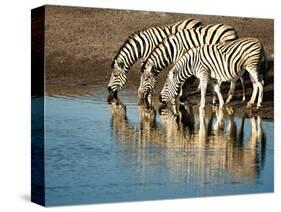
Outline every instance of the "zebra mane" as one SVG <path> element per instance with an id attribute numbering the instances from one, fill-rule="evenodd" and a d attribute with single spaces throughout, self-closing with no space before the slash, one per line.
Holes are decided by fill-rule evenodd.
<path id="1" fill-rule="evenodd" d="M 135 36 L 144 31 L 139 30 L 137 31 L 136 31 L 130 34 L 129 35 L 125 41 L 123 43 L 119 49 L 117 53 L 114 58 L 113 58 L 111 67 L 113 68 L 114 66 L 115 61 L 116 61 L 120 54 L 120 53 L 127 43 L 129 43 L 129 41 L 135 38 Z"/>
<path id="2" fill-rule="evenodd" d="M 173 26 L 182 22 L 182 23 L 188 21 L 186 20 L 193 21 L 197 19 L 189 18 L 191 19 L 187 19 L 179 21 L 178 22 L 165 25 L 161 26 L 150 26 L 150 27 L 135 31 L 133 33 L 129 34 L 127 38 L 123 43 L 119 49 L 119 50 L 113 59 L 111 67 L 112 65 L 112 69 L 115 61 L 116 60 L 117 60 L 120 54 L 120 53 L 125 46 L 129 41 L 133 39 L 138 35 L 146 32 L 152 28 L 166 28 L 164 27 L 172 28 Z M 202 26 L 202 24 L 199 20 L 193 27 L 194 28 Z M 168 37 L 172 36 L 173 35 L 169 35 Z"/>
<path id="3" fill-rule="evenodd" d="M 136 33 L 140 33 L 138 32 L 135 32 L 131 33 L 123 43 L 119 49 L 117 53 L 113 59 L 112 62 L 111 66 L 113 69 L 113 66 L 116 59 L 117 61 L 117 59 L 120 54 L 120 53 L 127 43 L 132 39 L 133 39 L 136 34 Z"/>
<path id="4" fill-rule="evenodd" d="M 120 54 L 120 53 L 127 43 L 129 43 L 129 41 L 133 39 L 138 35 L 145 32 L 146 31 L 153 27 L 157 27 L 158 26 L 152 26 L 152 27 L 146 28 L 142 30 L 138 30 L 133 32 L 129 34 L 127 38 L 123 43 L 119 49 L 117 53 L 114 58 L 113 58 L 111 67 L 113 68 L 114 66 L 115 61 L 116 61 Z M 169 25 L 164 25 L 167 26 L 171 26 Z"/>

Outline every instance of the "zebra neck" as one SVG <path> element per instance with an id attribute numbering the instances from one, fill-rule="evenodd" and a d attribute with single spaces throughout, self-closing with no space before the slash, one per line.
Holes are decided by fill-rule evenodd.
<path id="1" fill-rule="evenodd" d="M 175 35 L 170 36 L 169 38 L 157 46 L 148 57 L 147 62 L 151 63 L 157 71 L 159 73 L 164 69 L 168 67 L 169 65 L 174 64 L 178 61 L 181 57 L 185 53 L 183 44 L 178 41 L 182 38 L 180 38 L 180 32 Z"/>
<path id="2" fill-rule="evenodd" d="M 129 61 L 128 58 L 127 58 L 123 55 L 119 55 L 116 59 L 116 60 L 118 64 L 122 64 L 122 67 L 123 65 L 127 73 L 136 61 Z"/>
<path id="3" fill-rule="evenodd" d="M 122 63 L 127 71 L 128 70 L 140 59 L 144 56 L 141 54 L 141 48 L 139 42 L 137 42 L 134 38 L 130 38 L 126 40 L 123 45 L 120 49 L 115 59 L 116 61 L 117 59 L 118 63 Z"/>
<path id="4" fill-rule="evenodd" d="M 190 55 L 185 55 L 184 57 L 180 59 L 181 60 L 177 62 L 175 71 L 173 72 L 177 75 L 177 79 L 181 82 L 186 80 L 193 75 L 193 71 L 194 67 L 189 67 L 192 65 L 193 65 L 190 61 Z"/>

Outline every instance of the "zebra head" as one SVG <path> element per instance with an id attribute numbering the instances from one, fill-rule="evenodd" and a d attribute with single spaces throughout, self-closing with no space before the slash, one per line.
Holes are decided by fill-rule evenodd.
<path id="1" fill-rule="evenodd" d="M 112 71 L 110 80 L 108 86 L 108 91 L 111 95 L 116 96 L 117 96 L 117 91 L 119 91 L 125 84 L 127 80 L 127 74 L 126 76 L 127 71 L 123 62 L 120 62 L 116 60 L 114 60 L 112 64 Z"/>
<path id="2" fill-rule="evenodd" d="M 140 97 L 146 99 L 150 93 L 151 95 L 152 93 L 152 92 L 156 86 L 156 77 L 151 70 L 152 68 L 151 66 L 149 69 L 145 69 L 142 74 L 141 76 L 140 85 L 138 91 Z"/>
<path id="3" fill-rule="evenodd" d="M 173 69 L 171 70 L 170 70 L 167 78 L 164 85 L 162 90 L 160 94 L 160 101 L 162 104 L 166 104 L 176 97 L 179 93 L 180 89 L 180 85 L 178 84 L 177 84 L 175 76 L 174 78 L 174 73 Z"/>

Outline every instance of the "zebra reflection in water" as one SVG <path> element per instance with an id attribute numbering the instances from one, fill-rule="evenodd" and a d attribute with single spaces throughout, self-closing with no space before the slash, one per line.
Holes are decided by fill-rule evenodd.
<path id="1" fill-rule="evenodd" d="M 114 99 L 109 105 L 110 107 L 109 108 L 112 115 L 111 122 L 111 126 L 113 130 L 114 136 L 116 136 L 120 139 L 118 140 L 130 140 L 134 137 L 135 131 L 134 127 L 129 121 L 127 117 L 127 109 L 125 105 L 118 99 L 119 100 Z"/>
<path id="2" fill-rule="evenodd" d="M 187 142 L 186 141 L 190 140 L 190 136 L 193 136 L 194 127 L 195 121 L 194 123 L 194 118 L 193 107 L 190 105 L 186 106 L 182 105 L 180 105 L 176 113 L 168 108 L 160 108 L 159 111 L 160 117 L 165 130 L 167 144 L 178 145 L 183 145 Z"/>
<path id="3" fill-rule="evenodd" d="M 196 182 L 197 184 L 220 183 L 227 183 L 231 175 L 231 180 L 246 183 L 254 183 L 263 167 L 265 156 L 265 150 L 266 138 L 262 128 L 262 120 L 260 115 L 248 117 L 247 113 L 242 117 L 240 123 L 234 119 L 234 110 L 230 107 L 226 107 L 225 111 L 214 106 L 210 114 L 207 118 L 207 111 L 203 110 L 199 110 L 198 115 L 198 119 L 196 122 L 196 127 L 193 134 L 184 140 L 180 136 L 179 140 L 174 140 L 174 144 L 170 141 L 168 146 L 167 155 L 169 155 L 166 160 L 173 182 L 177 182 L 184 177 L 186 183 L 191 183 Z M 245 119 L 248 119 L 252 131 L 245 131 Z M 166 126 L 170 131 L 177 130 L 171 126 Z M 172 150 L 176 147 L 179 148 L 176 152 Z M 172 124 L 175 118 L 170 118 Z M 181 127 L 176 129 L 180 131 Z M 182 135 L 179 131 L 177 134 Z"/>
<path id="4" fill-rule="evenodd" d="M 114 99 L 109 105 L 110 111 L 112 115 L 111 124 L 112 129 L 114 133 L 120 143 L 133 143 L 138 144 L 136 143 L 143 144 L 151 142 L 159 143 L 158 141 L 164 140 L 164 133 L 162 128 L 157 125 L 156 118 L 156 109 L 152 106 L 148 108 L 144 105 L 138 105 L 139 117 L 139 125 L 135 125 L 128 120 L 127 115 L 127 110 L 125 105 L 118 99 Z"/>
<path id="5" fill-rule="evenodd" d="M 163 133 L 159 127 L 159 126 L 156 121 L 156 116 L 157 114 L 155 109 L 153 106 L 147 107 L 144 105 L 138 105 L 139 115 L 140 124 L 139 135 L 139 139 L 142 143 L 146 143 L 153 142 L 158 143 L 158 139 L 159 140 L 163 139 Z"/>
<path id="6" fill-rule="evenodd" d="M 254 183 L 259 175 L 264 163 L 266 139 L 262 127 L 262 120 L 260 115 L 254 116 L 245 114 L 240 118 L 235 118 L 235 112 L 233 108 L 227 107 L 223 110 L 217 107 L 213 107 L 210 111 L 202 109 L 198 111 L 192 106 L 181 106 L 176 114 L 168 108 L 159 108 L 160 122 L 156 119 L 157 116 L 155 108 L 147 108 L 143 106 L 139 106 L 139 123 L 130 122 L 126 113 L 125 105 L 120 102 L 110 105 L 112 116 L 112 128 L 114 136 L 121 146 L 138 158 L 134 162 L 136 173 L 143 182 L 156 169 L 164 164 L 169 177 L 169 183 L 177 183 L 188 184 L 192 183 L 198 185 L 198 189 L 203 189 L 204 185 L 215 183 Z"/>
<path id="7" fill-rule="evenodd" d="M 251 179 L 255 179 L 254 176 L 258 175 L 261 169 L 263 169 L 265 154 L 266 136 L 262 128 L 262 120 L 260 114 L 256 117 L 252 116 L 249 118 L 251 123 L 251 130 L 250 134 L 247 138 L 247 142 L 243 141 L 244 134 L 243 129 L 240 128 L 237 135 L 233 146 L 233 150 L 231 150 L 233 161 L 231 164 L 226 164 L 230 167 L 227 168 L 231 171 L 231 174 L 236 175 L 242 176 Z M 241 120 L 241 124 L 244 128 L 245 120 L 245 115 Z"/>

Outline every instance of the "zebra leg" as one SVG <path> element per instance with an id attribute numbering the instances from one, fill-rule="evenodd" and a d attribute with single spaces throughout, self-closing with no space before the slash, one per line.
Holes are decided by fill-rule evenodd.
<path id="1" fill-rule="evenodd" d="M 242 88 L 243 97 L 242 98 L 242 102 L 245 102 L 246 98 L 245 87 L 245 82 L 243 78 L 241 77 L 240 76 L 240 80 Z"/>
<path id="2" fill-rule="evenodd" d="M 212 93 L 213 97 L 212 102 L 213 105 L 216 105 L 216 101 L 217 97 L 214 87 L 213 83 L 211 83 L 212 85 Z M 222 83 L 222 81 L 218 80 L 217 82 L 219 86 L 220 87 Z"/>
<path id="3" fill-rule="evenodd" d="M 257 82 L 257 84 L 259 92 L 258 100 L 257 105 L 257 109 L 261 108 L 262 107 L 263 95 L 263 86 L 261 82 L 259 82 L 261 81 Z"/>
<path id="4" fill-rule="evenodd" d="M 177 106 L 176 103 L 176 99 L 174 98 L 173 97 L 170 101 L 172 106 L 172 110 L 174 114 L 178 114 Z"/>
<path id="5" fill-rule="evenodd" d="M 217 100 L 216 95 L 214 92 L 213 92 L 212 104 L 215 105 L 216 103 L 216 98 Z"/>
<path id="6" fill-rule="evenodd" d="M 201 87 L 201 83 L 199 81 L 199 84 L 196 90 L 198 93 L 200 91 Z"/>
<path id="7" fill-rule="evenodd" d="M 220 91 L 220 87 L 218 83 L 213 83 L 215 93 L 216 92 L 217 93 L 219 101 L 219 108 L 223 108 L 224 104 L 224 101 L 222 95 Z"/>
<path id="8" fill-rule="evenodd" d="M 256 82 L 252 80 L 253 88 L 252 96 L 250 100 L 247 104 L 247 106 L 248 108 L 253 106 L 253 105 L 255 101 L 258 89 L 257 83 Z"/>
<path id="9" fill-rule="evenodd" d="M 215 88 L 214 90 L 214 85 L 215 84 L 211 83 L 211 90 L 213 98 L 212 99 L 212 104 L 213 106 L 216 105 L 216 99 L 217 101 L 216 95 Z"/>
<path id="10" fill-rule="evenodd" d="M 208 77 L 207 76 L 205 77 L 201 77 L 200 80 L 201 96 L 200 107 L 198 108 L 203 109 L 205 108 L 205 101 L 207 86 L 208 81 Z"/>
<path id="11" fill-rule="evenodd" d="M 253 106 L 254 103 L 257 95 L 258 89 L 259 91 L 259 97 L 257 106 L 258 108 L 262 106 L 261 105 L 263 94 L 263 86 L 259 79 L 257 71 L 257 69 L 255 68 L 248 71 L 250 75 L 251 80 L 253 84 L 253 91 L 252 96 L 250 100 L 247 104 L 247 107 L 249 107 Z"/>
<path id="12" fill-rule="evenodd" d="M 194 80 L 189 78 L 190 79 L 187 79 L 181 87 L 181 91 L 179 95 L 179 103 L 183 105 L 185 104 L 185 101 L 186 103 L 188 99 L 188 95 L 190 91 L 190 89 Z"/>
<path id="13" fill-rule="evenodd" d="M 257 91 L 259 92 L 257 104 L 257 106 L 258 110 L 261 106 L 262 108 L 263 93 L 263 75 L 258 70 L 258 68 L 261 68 L 257 65 L 253 66 L 250 66 L 245 69 L 249 72 L 251 79 L 251 80 L 253 84 L 253 92 L 251 100 L 249 101 L 247 106 L 255 104 L 254 103 L 257 95 Z"/>
<path id="14" fill-rule="evenodd" d="M 226 104 L 228 104 L 231 100 L 233 96 L 235 88 L 236 83 L 236 79 L 235 81 L 231 81 L 230 88 L 228 93 L 228 97 L 226 101 Z"/>

